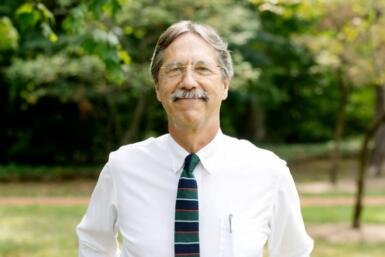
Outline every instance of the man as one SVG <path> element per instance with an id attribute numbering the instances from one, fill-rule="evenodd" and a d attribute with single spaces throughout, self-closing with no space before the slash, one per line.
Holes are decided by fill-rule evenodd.
<path id="1" fill-rule="evenodd" d="M 205 257 L 262 257 L 263 247 L 268 242 L 269 257 L 308 257 L 314 244 L 305 231 L 297 192 L 286 163 L 268 151 L 257 148 L 249 142 L 224 135 L 220 128 L 220 103 L 226 99 L 233 71 L 231 57 L 226 45 L 213 29 L 207 26 L 186 21 L 181 21 L 171 26 L 161 35 L 154 52 L 151 65 L 151 71 L 155 84 L 156 95 L 167 113 L 169 134 L 122 147 L 111 154 L 101 174 L 92 196 L 87 212 L 77 229 L 79 240 L 79 256 L 86 257 L 116 256 L 129 257 L 170 257 L 174 256 Z M 115 238 L 119 231 L 123 244 L 119 252 Z"/>

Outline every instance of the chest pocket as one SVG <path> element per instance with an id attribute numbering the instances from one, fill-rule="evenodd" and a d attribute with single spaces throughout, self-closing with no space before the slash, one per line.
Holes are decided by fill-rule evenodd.
<path id="1" fill-rule="evenodd" d="M 221 220 L 221 257 L 262 257 L 263 251 L 264 246 L 266 243 L 268 235 L 268 231 L 267 224 L 265 224 L 259 220 L 255 219 L 256 218 L 245 217 L 241 215 L 233 215 L 231 216 L 223 217 Z"/>

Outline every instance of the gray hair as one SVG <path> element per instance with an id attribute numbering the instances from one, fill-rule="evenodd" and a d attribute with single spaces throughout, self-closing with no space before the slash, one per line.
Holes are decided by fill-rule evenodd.
<path id="1" fill-rule="evenodd" d="M 160 37 L 157 43 L 151 60 L 151 64 L 150 68 L 152 77 L 155 83 L 158 83 L 158 77 L 160 68 L 163 63 L 164 51 L 175 39 L 183 34 L 188 32 L 193 33 L 199 36 L 209 43 L 218 53 L 218 63 L 221 68 L 222 73 L 222 77 L 230 80 L 233 75 L 233 68 L 231 54 L 227 48 L 227 44 L 218 34 L 213 28 L 207 25 L 203 24 L 194 23 L 190 21 L 180 21 L 170 26 Z"/>

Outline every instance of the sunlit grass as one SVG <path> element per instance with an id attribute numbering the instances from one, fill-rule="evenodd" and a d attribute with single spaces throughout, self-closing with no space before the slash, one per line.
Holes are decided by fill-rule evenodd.
<path id="1" fill-rule="evenodd" d="M 64 207 L 50 206 L 0 206 L 0 256 L 7 257 L 16 257 L 20 256 L 36 257 L 77 256 L 77 242 L 75 232 L 75 227 L 80 220 L 87 206 L 68 206 Z"/>
<path id="2" fill-rule="evenodd" d="M 307 206 L 302 208 L 302 211 L 304 219 L 307 224 L 312 223 L 322 224 L 325 223 L 344 223 L 348 222 L 352 219 L 353 213 L 353 206 L 348 206 L 340 205 L 338 206 Z M 385 206 L 366 206 L 363 211 L 362 221 L 365 223 L 376 224 L 385 224 Z"/>
<path id="3" fill-rule="evenodd" d="M 87 206 L 0 206 L 0 256 L 5 257 L 50 257 L 77 256 L 77 241 L 75 229 L 86 209 Z M 385 244 L 382 243 L 364 244 L 348 242 L 344 243 L 329 243 L 321 240 L 317 240 L 315 250 L 311 257 L 382 257 L 385 250 Z M 334 223 L 346 223 L 351 217 L 351 207 L 347 206 L 327 207 L 322 207 L 312 206 L 303 208 L 305 222 L 309 227 L 311 224 Z M 385 224 L 385 207 L 366 207 L 364 213 L 364 222 L 367 223 Z"/>
<path id="4" fill-rule="evenodd" d="M 314 250 L 311 256 L 314 257 L 383 257 L 385 250 L 385 243 L 356 243 L 352 242 L 340 243 L 329 243 L 322 241 L 316 241 Z"/>
<path id="5" fill-rule="evenodd" d="M 0 206 L 0 257 L 48 257 L 77 256 L 77 241 L 75 229 L 86 209 L 85 206 Z M 89 197 L 96 182 L 96 178 L 92 179 L 79 181 L 12 183 L 0 183 L 0 196 L 27 197 L 43 196 L 48 197 Z M 364 243 L 354 242 L 332 243 L 317 239 L 315 243 L 315 250 L 311 257 L 384 257 L 385 243 Z M 306 226 L 329 224 L 349 224 L 352 217 L 352 206 L 346 205 L 336 206 L 304 206 L 302 210 Z M 327 181 L 329 163 L 326 159 L 294 164 L 291 168 L 293 172 L 296 182 Z M 368 224 L 385 224 L 385 206 L 365 206 L 363 214 L 363 223 Z M 313 191 L 300 192 L 302 197 L 354 197 L 354 191 L 336 191 L 332 188 L 321 192 Z M 353 180 L 356 170 L 357 160 L 347 159 L 342 164 L 341 178 Z M 385 189 L 381 187 L 367 187 L 366 196 L 385 196 Z"/>

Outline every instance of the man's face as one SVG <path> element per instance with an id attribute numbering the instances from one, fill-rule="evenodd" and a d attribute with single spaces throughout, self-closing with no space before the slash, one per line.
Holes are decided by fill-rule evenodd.
<path id="1" fill-rule="evenodd" d="M 219 121 L 220 106 L 222 101 L 227 97 L 228 87 L 228 80 L 223 79 L 220 68 L 217 62 L 217 53 L 215 49 L 199 36 L 192 33 L 187 33 L 180 36 L 176 39 L 165 49 L 163 61 L 156 86 L 157 99 L 161 102 L 167 114 L 169 123 L 174 128 L 180 127 L 189 128 L 207 127 Z M 197 91 L 206 92 L 206 98 L 201 94 L 193 94 L 189 96 L 186 92 L 192 93 Z M 174 94 L 175 98 L 170 97 Z"/>

